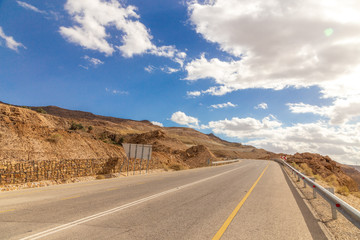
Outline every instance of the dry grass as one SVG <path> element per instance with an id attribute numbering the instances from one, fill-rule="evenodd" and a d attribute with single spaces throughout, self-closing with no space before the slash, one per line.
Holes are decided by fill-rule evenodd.
<path id="1" fill-rule="evenodd" d="M 337 178 L 337 177 L 333 174 L 329 176 L 324 179 L 328 184 L 334 187 L 338 187 L 339 185 Z"/>
<path id="2" fill-rule="evenodd" d="M 323 179 L 320 175 L 316 174 L 313 176 L 317 181 L 323 181 Z"/>
<path id="3" fill-rule="evenodd" d="M 302 163 L 301 162 L 300 167 L 303 171 L 304 174 L 310 177 L 312 177 L 314 175 L 312 170 L 306 163 Z"/>
<path id="4" fill-rule="evenodd" d="M 351 193 L 350 192 L 348 188 L 349 187 L 343 186 L 339 187 L 336 189 L 336 192 L 342 195 L 347 196 Z"/>

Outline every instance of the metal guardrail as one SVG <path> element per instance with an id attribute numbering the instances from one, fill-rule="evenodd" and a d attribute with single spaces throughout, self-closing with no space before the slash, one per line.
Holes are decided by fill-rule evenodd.
<path id="1" fill-rule="evenodd" d="M 304 186 L 308 185 L 312 187 L 314 191 L 314 197 L 316 196 L 315 193 L 316 192 L 324 198 L 331 206 L 333 214 L 333 218 L 336 219 L 336 211 L 338 211 L 352 223 L 357 227 L 360 229 L 360 211 L 359 211 L 326 189 L 297 170 L 287 163 L 285 161 L 276 159 L 279 162 L 290 169 L 295 175 L 298 175 L 298 180 L 302 179 L 304 183 Z"/>
<path id="2" fill-rule="evenodd" d="M 212 165 L 214 165 L 226 163 L 238 162 L 239 160 L 240 159 L 236 159 L 234 160 L 230 160 L 218 161 L 212 162 Z"/>

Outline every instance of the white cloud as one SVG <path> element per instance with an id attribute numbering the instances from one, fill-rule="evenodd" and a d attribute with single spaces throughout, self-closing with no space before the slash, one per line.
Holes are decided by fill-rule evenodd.
<path id="1" fill-rule="evenodd" d="M 271 115 L 261 120 L 251 118 L 235 118 L 209 122 L 208 126 L 215 134 L 223 134 L 228 137 L 236 138 L 248 144 L 274 152 L 293 154 L 297 152 L 308 152 L 319 153 L 323 155 L 328 155 L 336 161 L 344 163 L 353 163 L 360 160 L 359 154 L 360 150 L 360 140 L 357 135 L 360 129 L 360 123 L 341 126 L 332 126 L 324 122 L 320 122 L 304 124 L 296 124 L 292 126 L 282 126 L 284 125 Z"/>
<path id="2" fill-rule="evenodd" d="M 341 124 L 345 124 L 356 118 L 360 116 L 360 100 L 358 96 L 348 97 L 349 98 L 343 99 L 339 98 L 335 100 L 331 106 L 325 106 L 321 107 L 302 103 L 288 103 L 289 108 L 291 112 L 296 113 L 310 113 L 326 117 L 330 119 L 330 123 L 336 125 Z"/>
<path id="3" fill-rule="evenodd" d="M 155 121 L 151 121 L 152 124 L 158 126 L 163 127 L 163 124 L 159 122 Z"/>
<path id="4" fill-rule="evenodd" d="M 352 124 L 345 126 L 339 126 L 335 127 L 323 122 L 315 122 L 317 123 L 302 124 L 298 124 L 288 127 L 274 129 L 271 131 L 271 135 L 264 135 L 264 133 L 255 133 L 253 139 L 247 142 L 249 144 L 266 149 L 270 151 L 287 153 L 292 154 L 296 152 L 309 152 L 318 153 L 324 155 L 328 155 L 336 161 L 344 163 L 354 163 L 360 159 L 359 155 L 360 149 L 360 141 L 356 134 L 359 130 L 359 124 Z M 255 138 L 257 135 L 258 139 Z"/>
<path id="5" fill-rule="evenodd" d="M 11 36 L 7 36 L 3 31 L 2 27 L 0 25 L 0 38 L 4 39 L 5 41 L 6 46 L 11 49 L 17 52 L 19 51 L 17 50 L 21 47 L 26 49 L 26 48 L 22 43 L 15 41 L 13 37 Z"/>
<path id="6" fill-rule="evenodd" d="M 160 67 L 160 70 L 166 73 L 170 74 L 180 71 L 180 69 L 171 68 L 171 67 L 166 66 L 164 67 Z"/>
<path id="7" fill-rule="evenodd" d="M 217 109 L 220 108 L 234 107 L 238 106 L 237 105 L 230 102 L 225 103 L 212 105 L 210 107 Z"/>
<path id="8" fill-rule="evenodd" d="M 288 103 L 287 106 L 289 106 L 290 111 L 294 113 L 311 113 L 323 116 L 328 116 L 329 107 L 320 107 L 312 105 L 306 104 L 302 103 Z"/>
<path id="9" fill-rule="evenodd" d="M 187 91 L 187 96 L 190 97 L 196 97 L 201 95 L 201 92 L 199 91 Z"/>
<path id="10" fill-rule="evenodd" d="M 234 60 L 226 61 L 215 58 L 206 58 L 204 54 L 185 65 L 187 73 L 186 80 L 193 81 L 200 79 L 214 79 L 216 85 L 200 92 L 204 94 L 221 95 L 242 89 L 257 88 L 280 90 L 289 86 L 297 88 L 315 86 L 320 87 L 323 97 L 334 98 L 334 106 L 329 106 L 334 110 L 331 119 L 332 123 L 342 123 L 360 116 L 360 111 L 357 111 L 360 104 L 360 41 L 360 1 L 346 0 L 339 2 L 332 0 L 321 0 L 317 1 L 307 0 L 301 2 L 274 0 L 269 1 L 255 0 L 214 0 L 205 2 L 190 1 L 188 5 L 190 21 L 194 24 L 195 31 L 208 41 L 218 44 L 219 48 L 234 57 Z M 336 110 L 340 110 L 341 114 L 335 115 Z"/>
<path id="11" fill-rule="evenodd" d="M 184 125 L 193 128 L 199 128 L 199 121 L 197 118 L 189 116 L 188 116 L 183 112 L 180 111 L 173 113 L 171 117 L 171 121 L 172 121 L 181 125 Z"/>
<path id="12" fill-rule="evenodd" d="M 88 70 L 89 68 L 90 67 L 86 66 L 80 64 L 79 67 L 83 68 L 84 69 Z"/>
<path id="13" fill-rule="evenodd" d="M 127 95 L 130 93 L 126 91 L 116 90 L 118 89 L 113 89 L 105 88 L 105 91 L 114 95 Z"/>
<path id="14" fill-rule="evenodd" d="M 241 139 L 244 138 L 253 138 L 264 137 L 263 134 L 268 135 L 272 131 L 277 128 L 281 127 L 282 123 L 277 120 L 274 116 L 270 115 L 262 119 L 261 121 L 253 118 L 239 118 L 235 117 L 229 120 L 228 119 L 216 121 L 210 121 L 208 125 L 211 130 L 215 133 L 220 134 L 224 134 L 229 137 L 233 137 Z"/>
<path id="15" fill-rule="evenodd" d="M 147 67 L 144 67 L 144 70 L 149 73 L 151 73 L 157 68 L 152 65 L 148 65 Z"/>
<path id="16" fill-rule="evenodd" d="M 41 10 L 34 6 L 28 3 L 20 1 L 15 1 L 17 2 L 19 6 L 23 7 L 25 9 L 39 13 L 44 15 L 46 19 L 55 19 L 57 22 L 61 17 L 62 19 L 62 15 L 57 12 L 51 11 L 51 10 L 47 12 L 48 11 Z"/>
<path id="17" fill-rule="evenodd" d="M 89 62 L 91 64 L 96 67 L 98 65 L 104 64 L 104 62 L 96 58 L 88 57 L 90 56 L 85 55 L 83 58 Z"/>
<path id="18" fill-rule="evenodd" d="M 177 50 L 175 46 L 155 46 L 151 41 L 153 37 L 144 24 L 139 21 L 140 17 L 136 12 L 137 8 L 131 5 L 126 7 L 121 4 L 116 0 L 109 1 L 97 0 L 68 0 L 65 5 L 65 9 L 73 18 L 75 25 L 71 27 L 67 27 L 61 26 L 59 30 L 60 34 L 67 40 L 72 43 L 79 45 L 85 48 L 101 52 L 108 56 L 113 54 L 116 50 L 120 51 L 123 57 L 129 58 L 135 55 L 150 54 L 169 58 L 178 63 L 182 66 L 186 54 Z M 116 29 L 118 36 L 112 36 L 108 28 Z M 111 43 L 110 41 L 119 36 L 121 45 L 116 45 L 120 43 Z"/>
<path id="19" fill-rule="evenodd" d="M 268 107 L 267 103 L 260 103 L 260 104 L 254 107 L 254 109 L 264 109 L 264 110 L 268 109 Z"/>
<path id="20" fill-rule="evenodd" d="M 25 2 L 19 1 L 15 1 L 19 4 L 18 5 L 24 8 L 38 13 L 44 14 L 47 12 L 38 9 L 38 8 L 32 5 Z"/>

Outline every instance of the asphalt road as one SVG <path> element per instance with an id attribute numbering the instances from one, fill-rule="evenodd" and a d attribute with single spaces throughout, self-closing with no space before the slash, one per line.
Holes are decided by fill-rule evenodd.
<path id="1" fill-rule="evenodd" d="M 216 234 L 223 239 L 326 239 L 316 221 L 287 180 L 279 165 L 273 161 L 253 160 L 242 160 L 238 163 L 213 167 L 128 177 L 54 186 L 42 188 L 0 193 L 0 239 L 194 239 L 212 239 Z M 228 220 L 232 213 L 234 219 Z"/>

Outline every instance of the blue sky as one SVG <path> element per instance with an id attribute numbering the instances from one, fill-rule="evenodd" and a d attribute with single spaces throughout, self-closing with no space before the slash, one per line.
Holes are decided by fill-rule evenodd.
<path id="1" fill-rule="evenodd" d="M 123 1 L 87 0 L 47 1 L 25 0 L 21 1 L 3 0 L 0 5 L 0 100 L 11 104 L 37 106 L 54 105 L 68 109 L 88 111 L 97 114 L 139 120 L 147 119 L 163 126 L 189 126 L 205 133 L 213 133 L 225 139 L 284 153 L 311 152 L 328 155 L 341 163 L 358 163 L 360 153 L 360 4 L 350 0 L 340 1 L 333 0 L 307 1 L 300 3 L 279 0 L 265 1 L 256 0 L 170 1 L 147 1 L 133 0 Z"/>

